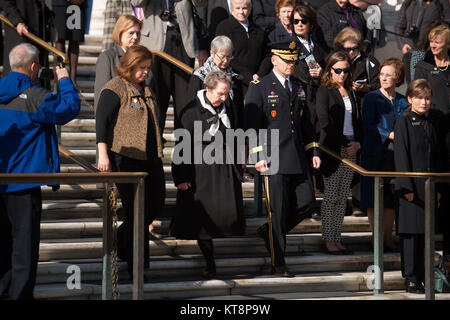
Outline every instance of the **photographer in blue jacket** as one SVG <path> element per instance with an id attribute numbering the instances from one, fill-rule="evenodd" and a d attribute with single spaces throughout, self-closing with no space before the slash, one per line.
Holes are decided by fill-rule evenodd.
<path id="1" fill-rule="evenodd" d="M 13 48 L 9 55 L 11 71 L 7 76 L 0 79 L 0 173 L 55 173 L 60 171 L 57 135 L 54 125 L 63 125 L 75 118 L 80 111 L 80 99 L 66 69 L 55 67 L 60 93 L 54 94 L 34 83 L 40 70 L 39 51 L 32 44 L 22 43 Z M 0 298 L 15 299 L 33 299 L 33 291 L 36 279 L 36 274 L 39 255 L 40 223 L 42 207 L 41 184 L 0 184 Z"/>

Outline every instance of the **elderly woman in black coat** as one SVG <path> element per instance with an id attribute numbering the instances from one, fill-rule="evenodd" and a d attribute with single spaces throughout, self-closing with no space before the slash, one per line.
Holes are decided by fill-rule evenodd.
<path id="1" fill-rule="evenodd" d="M 243 214 L 243 205 L 241 181 L 241 177 L 235 161 L 227 158 L 227 142 L 225 138 L 227 129 L 234 129 L 233 125 L 235 116 L 232 109 L 224 103 L 227 99 L 232 79 L 222 71 L 213 71 L 207 75 L 204 82 L 206 89 L 198 91 L 196 98 L 184 108 L 180 115 L 181 125 L 185 130 L 183 139 L 190 137 L 191 143 L 184 142 L 177 145 L 174 150 L 172 172 L 175 184 L 178 190 L 176 212 L 171 225 L 171 235 L 181 239 L 196 239 L 206 261 L 206 267 L 202 274 L 206 278 L 213 278 L 216 274 L 216 267 L 213 248 L 213 238 L 244 234 L 245 227 L 245 218 Z M 195 148 L 193 138 L 196 134 L 202 136 L 207 135 L 211 140 L 202 141 L 200 147 L 202 159 L 194 159 Z M 191 148 L 191 157 L 187 156 L 186 150 L 177 149 L 181 145 Z M 211 151 L 211 145 L 215 146 L 213 155 Z M 207 154 L 211 159 L 204 158 Z"/>
<path id="2" fill-rule="evenodd" d="M 394 131 L 394 155 L 396 172 L 440 172 L 442 168 L 436 128 L 440 119 L 434 109 L 430 109 L 432 88 L 424 78 L 411 82 L 407 89 L 406 96 L 410 105 L 402 117 L 397 120 Z M 395 178 L 395 188 L 399 197 L 399 207 L 396 217 L 396 226 L 400 239 L 402 275 L 407 280 L 406 291 L 412 293 L 424 293 L 423 283 L 425 278 L 424 265 L 424 219 L 425 183 L 424 178 Z"/>

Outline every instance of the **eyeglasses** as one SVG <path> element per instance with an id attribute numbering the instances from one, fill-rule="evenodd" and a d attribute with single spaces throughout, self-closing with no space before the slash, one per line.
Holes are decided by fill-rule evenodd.
<path id="1" fill-rule="evenodd" d="M 359 48 L 357 45 L 356 47 L 344 48 L 342 49 L 347 52 L 353 51 L 355 51 L 359 50 Z"/>
<path id="2" fill-rule="evenodd" d="M 339 68 L 332 68 L 335 73 L 337 74 L 341 74 L 343 71 L 345 75 L 346 74 L 349 73 L 350 69 L 351 68 L 343 68 L 345 69 Z"/>
<path id="3" fill-rule="evenodd" d="M 294 19 L 293 21 L 295 26 L 296 25 L 300 23 L 300 22 L 304 25 L 308 24 L 309 22 L 309 20 L 305 19 Z"/>
<path id="4" fill-rule="evenodd" d="M 216 53 L 214 53 L 215 56 L 221 60 L 219 61 L 223 61 L 222 62 L 227 60 L 229 61 L 233 60 L 234 56 L 223 56 L 223 57 L 219 55 Z"/>

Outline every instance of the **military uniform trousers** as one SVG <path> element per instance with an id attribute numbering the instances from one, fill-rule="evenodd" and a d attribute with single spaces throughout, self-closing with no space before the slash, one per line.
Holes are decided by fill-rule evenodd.
<path id="1" fill-rule="evenodd" d="M 269 176 L 269 192 L 272 217 L 273 242 L 274 246 L 274 266 L 280 267 L 285 265 L 286 235 L 304 219 L 309 215 L 315 203 L 314 191 L 311 177 L 304 174 L 276 174 Z"/>
<path id="2" fill-rule="evenodd" d="M 8 297 L 15 300 L 20 299 L 33 299 L 33 292 L 35 284 L 37 268 L 39 256 L 40 224 L 42 208 L 42 199 L 40 186 L 38 187 L 19 191 L 0 194 L 0 295 L 4 297 Z"/>

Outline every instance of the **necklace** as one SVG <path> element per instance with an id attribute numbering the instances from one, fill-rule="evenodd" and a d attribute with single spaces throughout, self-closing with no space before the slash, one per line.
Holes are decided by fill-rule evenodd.
<path id="1" fill-rule="evenodd" d="M 448 68 L 449 64 L 447 61 L 447 64 L 445 68 L 440 68 L 442 67 L 437 66 L 441 72 L 446 71 Z"/>

